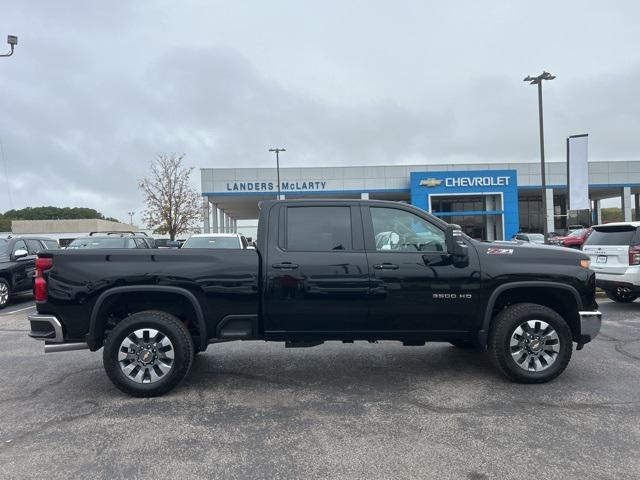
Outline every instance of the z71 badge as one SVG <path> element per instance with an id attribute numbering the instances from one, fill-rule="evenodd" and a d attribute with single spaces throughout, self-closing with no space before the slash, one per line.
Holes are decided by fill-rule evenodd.
<path id="1" fill-rule="evenodd" d="M 513 254 L 514 249 L 504 248 L 491 247 L 487 249 L 487 254 L 492 255 L 508 255 Z"/>

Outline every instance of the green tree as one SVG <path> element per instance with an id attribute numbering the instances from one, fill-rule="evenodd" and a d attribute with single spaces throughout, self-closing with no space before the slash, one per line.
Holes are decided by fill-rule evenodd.
<path id="1" fill-rule="evenodd" d="M 41 207 L 26 207 L 22 209 L 12 209 L 0 215 L 0 231 L 11 231 L 11 220 L 46 220 L 69 219 L 101 219 L 115 221 L 119 221 L 111 217 L 105 218 L 103 214 L 92 208 L 80 207 L 65 207 L 43 206 Z"/>

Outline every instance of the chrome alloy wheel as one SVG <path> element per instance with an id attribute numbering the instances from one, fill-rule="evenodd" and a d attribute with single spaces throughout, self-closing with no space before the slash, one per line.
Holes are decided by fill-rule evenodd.
<path id="1" fill-rule="evenodd" d="M 532 372 L 540 372 L 549 368 L 557 359 L 560 349 L 560 340 L 558 335 L 551 325 L 541 320 L 529 320 L 520 324 L 513 332 L 510 338 L 510 352 L 517 365 L 524 370 Z"/>
<path id="2" fill-rule="evenodd" d="M 125 376 L 136 383 L 154 383 L 162 379 L 171 371 L 174 361 L 174 346 L 168 337 L 158 330 L 149 328 L 142 328 L 135 331 L 123 339 L 118 351 L 118 363 Z"/>
<path id="3" fill-rule="evenodd" d="M 3 282 L 0 282 L 0 305 L 4 306 L 8 303 L 9 297 L 9 288 L 7 284 Z"/>

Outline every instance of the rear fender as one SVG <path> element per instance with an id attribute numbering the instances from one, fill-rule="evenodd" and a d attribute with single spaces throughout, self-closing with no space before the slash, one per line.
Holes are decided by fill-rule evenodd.
<path id="1" fill-rule="evenodd" d="M 178 294 L 186 298 L 191 304 L 195 312 L 200 336 L 200 343 L 199 350 L 205 351 L 208 343 L 208 338 L 204 313 L 198 300 L 193 293 L 186 289 L 178 287 L 168 286 L 147 285 L 145 286 L 132 286 L 114 287 L 103 292 L 98 298 L 91 313 L 87 342 L 91 350 L 95 351 L 101 347 L 103 339 L 105 326 L 103 321 L 100 317 L 100 312 L 103 305 L 106 300 L 114 295 L 126 293 L 140 293 L 145 292 Z"/>

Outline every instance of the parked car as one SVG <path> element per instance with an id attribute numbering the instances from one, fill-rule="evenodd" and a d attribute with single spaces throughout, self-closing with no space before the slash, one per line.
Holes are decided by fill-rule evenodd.
<path id="1" fill-rule="evenodd" d="M 176 240 L 164 239 L 155 239 L 155 243 L 157 248 L 164 249 L 174 249 L 181 248 L 181 244 L 180 242 Z"/>
<path id="2" fill-rule="evenodd" d="M 182 249 L 204 248 L 227 249 L 246 249 L 249 247 L 249 243 L 243 235 L 234 233 L 218 233 L 214 234 L 197 234 L 193 235 L 182 245 Z"/>
<path id="3" fill-rule="evenodd" d="M 172 389 L 187 375 L 196 352 L 204 351 L 210 343 L 233 340 L 283 341 L 287 347 L 311 347 L 332 339 L 345 342 L 395 340 L 411 346 L 424 345 L 427 341 L 447 341 L 457 347 L 487 349 L 494 365 L 510 380 L 526 383 L 542 383 L 557 377 L 569 363 L 575 341 L 578 351 L 598 334 L 602 320 L 595 299 L 595 277 L 586 254 L 534 245 L 489 243 L 473 240 L 455 226 L 413 206 L 392 202 L 368 200 L 274 200 L 261 202 L 257 249 L 213 249 L 155 250 L 148 255 L 124 250 L 110 252 L 109 256 L 89 251 L 43 251 L 38 257 L 35 287 L 37 314 L 29 315 L 31 337 L 45 341 L 45 352 L 103 348 L 103 362 L 108 377 L 122 392 L 141 397 L 160 395 Z M 428 242 L 417 232 L 430 232 Z"/>
<path id="4" fill-rule="evenodd" d="M 544 235 L 537 233 L 517 233 L 511 238 L 516 241 L 529 243 L 540 244 L 544 244 Z"/>
<path id="5" fill-rule="evenodd" d="M 66 248 L 70 250 L 81 249 L 115 249 L 156 248 L 154 239 L 143 233 L 137 232 L 91 232 L 89 236 L 77 238 L 70 243 Z"/>
<path id="6" fill-rule="evenodd" d="M 621 222 L 593 226 L 593 231 L 584 244 L 583 251 L 590 256 L 592 268 L 596 273 L 596 285 L 601 288 L 610 299 L 622 303 L 632 302 L 640 296 L 640 222 Z"/>
<path id="7" fill-rule="evenodd" d="M 577 249 L 580 249 L 586 240 L 592 232 L 592 228 L 579 228 L 581 229 L 570 231 L 569 235 L 550 238 L 549 240 L 549 244 L 552 245 L 560 246 Z"/>
<path id="8" fill-rule="evenodd" d="M 48 250 L 59 249 L 57 240 L 44 237 L 31 237 L 21 236 L 4 239 L 0 239 L 0 309 L 6 307 L 12 295 L 31 290 L 33 286 L 33 278 L 35 270 L 35 260 L 38 253 Z"/>

